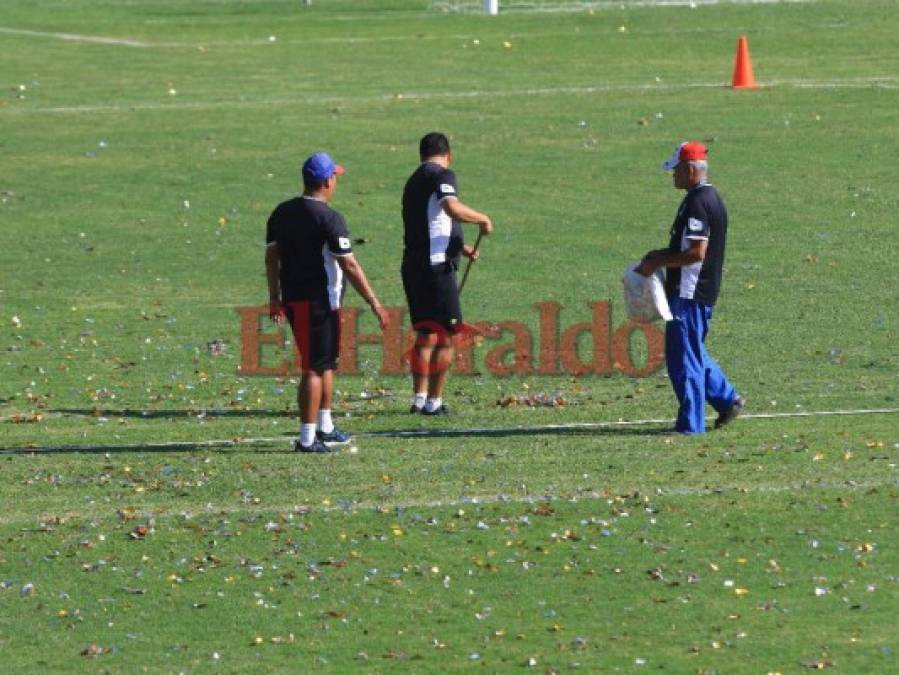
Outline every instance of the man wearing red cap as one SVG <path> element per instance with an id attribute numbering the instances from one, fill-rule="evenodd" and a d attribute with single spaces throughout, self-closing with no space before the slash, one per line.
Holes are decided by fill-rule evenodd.
<path id="1" fill-rule="evenodd" d="M 669 377 L 680 405 L 674 431 L 686 434 L 696 434 L 705 432 L 705 402 L 709 403 L 718 413 L 714 428 L 724 426 L 742 412 L 744 403 L 717 363 L 706 351 L 704 343 L 708 333 L 714 306 L 719 295 L 727 234 L 727 210 L 716 189 L 707 180 L 708 148 L 700 142 L 687 142 L 679 145 L 670 159 L 663 164 L 663 170 L 673 170 L 674 188 L 687 190 L 671 229 L 671 236 L 668 248 L 649 251 L 636 270 L 647 277 L 662 267 L 666 268 L 666 293 L 674 319 L 666 323 L 666 361 Z"/>
<path id="2" fill-rule="evenodd" d="M 333 373 L 337 366 L 339 346 L 339 310 L 345 289 L 344 275 L 370 306 L 383 329 L 387 325 L 389 316 L 376 297 L 362 268 L 353 256 L 350 236 L 345 219 L 329 205 L 344 169 L 321 151 L 312 155 L 304 162 L 302 169 L 304 188 L 303 194 L 278 205 L 269 218 L 267 227 L 265 263 L 269 292 L 270 316 L 277 324 L 289 319 L 301 358 L 302 377 L 298 390 L 298 403 L 301 417 L 300 436 L 295 445 L 297 452 L 323 453 L 350 440 L 349 434 L 335 427 L 331 416 Z"/>

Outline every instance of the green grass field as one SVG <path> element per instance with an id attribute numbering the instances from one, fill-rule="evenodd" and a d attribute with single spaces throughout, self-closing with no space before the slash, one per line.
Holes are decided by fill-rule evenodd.
<path id="1" fill-rule="evenodd" d="M 817 414 L 899 408 L 899 313 L 895 270 L 897 187 L 899 15 L 893 0 L 660 7 L 597 4 L 593 11 L 512 11 L 493 17 L 436 11 L 424 0 L 213 1 L 6 0 L 0 20 L 0 150 L 0 348 L 0 658 L 4 672 L 555 672 L 794 673 L 823 668 L 845 673 L 896 673 L 899 555 L 896 539 L 899 413 Z M 294 378 L 241 375 L 239 308 L 264 303 L 263 230 L 272 207 L 298 190 L 298 166 L 307 154 L 325 148 L 347 167 L 334 203 L 359 239 L 355 252 L 385 304 L 402 306 L 400 200 L 422 134 L 437 128 L 451 135 L 462 199 L 493 216 L 495 225 L 462 301 L 468 321 L 521 321 L 538 335 L 538 302 L 560 302 L 562 328 L 590 319 L 590 302 L 611 301 L 613 329 L 622 324 L 620 273 L 647 250 L 664 244 L 680 196 L 658 167 L 680 140 L 708 140 L 712 178 L 728 202 L 731 224 L 724 286 L 709 347 L 750 403 L 747 418 L 699 438 L 661 434 L 676 407 L 663 370 L 646 378 L 489 373 L 483 360 L 511 334 L 474 348 L 477 375 L 450 379 L 447 420 L 409 418 L 407 378 L 380 374 L 381 348 L 361 347 L 362 375 L 338 377 L 340 425 L 358 434 L 351 448 L 329 457 L 299 456 L 288 451 L 296 431 Z M 759 90 L 729 89 L 734 50 L 740 34 L 748 37 Z M 537 394 L 564 397 L 562 407 L 500 406 L 498 400 Z M 414 437 L 384 433 L 433 429 L 452 433 Z M 267 347 L 264 363 L 274 366 L 283 356 Z M 373 333 L 375 320 L 365 314 L 358 328 Z"/>

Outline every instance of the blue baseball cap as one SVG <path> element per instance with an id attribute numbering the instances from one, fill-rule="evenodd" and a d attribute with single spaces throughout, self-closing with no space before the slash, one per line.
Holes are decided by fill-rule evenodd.
<path id="1" fill-rule="evenodd" d="M 335 175 L 343 175 L 345 172 L 344 167 L 334 162 L 330 155 L 324 152 L 317 152 L 306 159 L 302 167 L 302 171 L 304 178 L 308 177 L 318 182 L 323 182 Z"/>

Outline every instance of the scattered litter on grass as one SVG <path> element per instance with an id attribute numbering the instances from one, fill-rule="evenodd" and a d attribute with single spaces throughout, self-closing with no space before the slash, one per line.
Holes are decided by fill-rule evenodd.
<path id="1" fill-rule="evenodd" d="M 151 528 L 146 525 L 141 524 L 134 527 L 129 533 L 129 537 L 133 540 L 140 540 L 145 539 L 150 532 L 151 532 Z"/>
<path id="2" fill-rule="evenodd" d="M 364 389 L 359 393 L 359 398 L 363 400 L 371 400 L 383 398 L 390 398 L 394 396 L 394 393 L 389 389 L 380 387 L 376 389 Z"/>
<path id="3" fill-rule="evenodd" d="M 800 665 L 806 668 L 816 670 L 821 670 L 833 667 L 835 665 L 832 661 L 824 659 L 820 659 L 818 660 L 813 660 L 801 661 Z"/>
<path id="4" fill-rule="evenodd" d="M 207 348 L 208 352 L 211 356 L 218 356 L 223 355 L 226 351 L 226 343 L 221 339 L 216 339 L 206 343 Z"/>
<path id="5" fill-rule="evenodd" d="M 87 657 L 97 657 L 108 654 L 113 653 L 113 647 L 102 646 L 92 643 L 80 652 L 81 655 Z"/>
<path id="6" fill-rule="evenodd" d="M 496 405 L 504 408 L 512 406 L 539 407 L 562 407 L 568 405 L 568 402 L 562 394 L 558 392 L 550 394 L 541 392 L 539 393 L 531 393 L 523 395 L 512 395 L 501 398 L 497 400 Z"/>
<path id="7" fill-rule="evenodd" d="M 8 418 L 8 421 L 15 424 L 32 424 L 39 423 L 44 419 L 44 415 L 41 413 L 34 412 L 30 413 L 15 413 Z"/>

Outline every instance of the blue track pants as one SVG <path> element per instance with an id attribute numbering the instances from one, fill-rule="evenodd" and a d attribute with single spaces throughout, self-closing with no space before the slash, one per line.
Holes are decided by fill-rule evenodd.
<path id="1" fill-rule="evenodd" d="M 719 414 L 728 410 L 737 398 L 736 390 L 727 379 L 717 362 L 707 352 L 704 343 L 709 331 L 709 326 L 712 315 L 712 307 L 702 303 L 677 297 L 668 299 L 674 319 L 666 323 L 666 361 L 669 378 L 679 402 L 679 409 L 675 427 L 676 432 L 692 434 L 705 432 L 705 402 L 709 403 Z"/>

